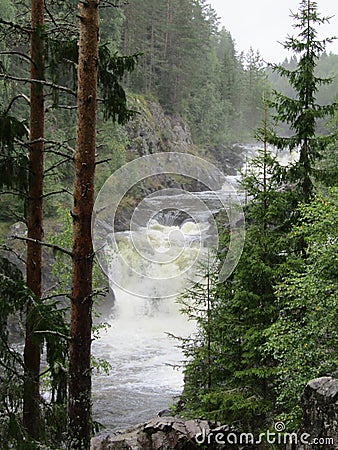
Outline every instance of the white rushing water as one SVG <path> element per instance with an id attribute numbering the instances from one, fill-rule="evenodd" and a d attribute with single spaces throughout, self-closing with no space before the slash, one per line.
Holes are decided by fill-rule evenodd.
<path id="1" fill-rule="evenodd" d="M 167 332 L 178 336 L 186 336 L 194 330 L 194 325 L 181 315 L 175 296 L 164 297 L 165 284 L 160 281 L 181 272 L 183 267 L 190 266 L 199 250 L 199 242 L 194 242 L 195 234 L 200 232 L 200 226 L 188 221 L 180 225 L 165 225 L 153 220 L 148 230 L 141 229 L 133 237 L 139 241 L 146 240 L 147 235 L 159 250 L 170 250 L 176 258 L 169 264 L 163 265 L 162 272 L 149 260 L 147 268 L 142 258 L 133 247 L 130 232 L 119 233 L 118 239 L 121 255 L 136 268 L 142 263 L 140 270 L 153 272 L 156 268 L 158 280 L 149 280 L 131 276 L 127 270 L 122 276 L 129 277 L 128 281 L 132 291 L 138 291 L 148 296 L 140 297 L 114 285 L 115 303 L 108 321 L 110 328 L 101 334 L 101 339 L 93 342 L 93 352 L 96 357 L 106 359 L 112 367 L 108 375 L 94 375 L 93 380 L 94 402 L 94 418 L 109 428 L 122 427 L 147 420 L 169 406 L 182 390 L 183 380 L 181 368 L 182 354 L 175 339 L 169 337 Z M 171 286 L 177 292 L 181 292 L 185 281 L 179 277 L 170 279 Z M 112 262 L 111 271 L 126 270 L 118 257 L 115 261 L 112 253 L 111 258 Z M 182 239 L 189 239 L 190 245 L 182 247 Z"/>
<path id="2" fill-rule="evenodd" d="M 184 338 L 194 331 L 194 325 L 180 314 L 176 297 L 196 274 L 197 262 L 207 256 L 208 248 L 217 246 L 218 237 L 213 215 L 221 209 L 227 209 L 230 228 L 232 222 L 244 222 L 244 216 L 230 214 L 235 194 L 237 206 L 246 199 L 244 193 L 237 184 L 239 176 L 223 177 L 215 170 L 210 178 L 212 187 L 209 191 L 193 193 L 172 189 L 163 190 L 147 196 L 138 206 L 129 231 L 114 233 L 111 226 L 114 222 L 110 204 L 116 205 L 123 197 L 115 193 L 120 182 L 122 194 L 132 185 L 134 178 L 141 181 L 144 177 L 143 169 L 151 175 L 161 173 L 165 156 L 151 155 L 158 159 L 155 164 L 148 165 L 148 158 L 139 175 L 135 166 L 129 167 L 108 185 L 109 189 L 101 193 L 100 202 L 96 209 L 97 221 L 97 233 L 96 252 L 101 255 L 103 269 L 108 276 L 115 296 L 106 319 L 110 326 L 93 345 L 93 353 L 96 358 L 103 358 L 112 365 L 108 375 L 95 373 L 93 381 L 94 418 L 109 429 L 121 428 L 150 419 L 160 411 L 167 408 L 181 392 L 183 385 L 183 376 L 180 367 L 183 356 L 178 346 L 179 342 L 169 337 L 167 333 Z M 177 161 L 169 154 L 166 169 L 169 173 L 181 173 L 189 176 L 189 170 L 195 170 L 191 178 L 200 179 L 208 186 L 208 163 L 193 165 L 187 155 L 180 155 Z M 257 147 L 247 147 L 249 160 L 255 155 Z M 240 249 L 245 240 L 242 233 L 240 245 L 233 246 Z M 182 164 L 182 173 L 176 169 Z M 236 262 L 237 254 L 231 259 Z M 129 173 L 132 180 L 126 179 Z"/>

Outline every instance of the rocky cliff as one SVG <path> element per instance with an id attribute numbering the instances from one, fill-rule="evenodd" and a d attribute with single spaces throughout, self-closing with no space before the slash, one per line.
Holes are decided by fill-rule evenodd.
<path id="1" fill-rule="evenodd" d="M 130 143 L 127 150 L 130 159 L 159 152 L 179 152 L 190 153 L 206 159 L 215 164 L 226 174 L 233 175 L 242 166 L 246 151 L 245 146 L 238 144 L 219 145 L 215 147 L 202 148 L 198 146 L 193 142 L 189 126 L 180 116 L 166 115 L 159 103 L 142 97 L 135 97 L 132 102 L 132 107 L 138 114 L 126 125 L 126 129 Z"/>
<path id="2" fill-rule="evenodd" d="M 157 102 L 138 97 L 133 100 L 132 107 L 137 113 L 133 120 L 127 123 L 126 129 L 130 142 L 128 149 L 130 159 L 158 152 L 189 152 L 193 153 L 197 152 L 197 147 L 193 144 L 189 127 L 180 116 L 170 116 L 165 114 L 161 106 Z"/>

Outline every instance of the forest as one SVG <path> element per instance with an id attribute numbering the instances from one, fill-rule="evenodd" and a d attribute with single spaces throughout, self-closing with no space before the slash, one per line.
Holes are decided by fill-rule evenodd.
<path id="1" fill-rule="evenodd" d="M 108 177 L 134 158 L 172 149 L 169 131 L 159 132 L 153 113 L 155 104 L 164 116 L 185 126 L 189 135 L 187 153 L 202 157 L 227 170 L 223 163 L 234 144 L 254 144 L 257 151 L 239 180 L 248 200 L 245 204 L 246 238 L 240 262 L 226 280 L 218 283 L 218 275 L 231 239 L 224 211 L 216 216 L 220 246 L 216 251 L 217 264 L 200 267 L 201 279 L 178 296 L 181 313 L 196 324 L 196 333 L 177 341 L 184 355 L 184 389 L 171 412 L 185 418 L 204 418 L 235 426 L 239 430 L 256 432 L 273 428 L 275 421 L 282 421 L 289 433 L 299 428 L 301 421 L 300 397 L 308 381 L 320 376 L 337 376 L 338 186 L 337 148 L 338 134 L 338 56 L 325 50 L 334 38 L 318 39 L 319 25 L 329 22 L 313 0 L 300 0 L 292 19 L 296 28 L 285 31 L 285 46 L 291 56 L 277 65 L 264 62 L 258 49 L 240 53 L 229 30 L 220 29 L 217 14 L 206 0 L 88 0 L 83 2 L 51 0 L 0 0 L 0 190 L 0 317 L 0 447 L 5 450 L 54 449 L 89 450 L 91 437 L 101 429 L 92 416 L 92 373 L 94 364 L 109 372 L 107 362 L 92 360 L 91 343 L 101 325 L 93 324 L 96 307 L 110 288 L 97 263 L 91 237 L 91 226 L 95 197 Z M 151 122 L 155 128 L 157 147 L 144 149 L 138 144 L 145 131 L 135 129 Z M 124 199 L 131 208 L 146 194 L 139 186 Z M 278 151 L 296 155 L 288 165 L 280 164 Z M 153 192 L 162 180 L 150 184 Z"/>

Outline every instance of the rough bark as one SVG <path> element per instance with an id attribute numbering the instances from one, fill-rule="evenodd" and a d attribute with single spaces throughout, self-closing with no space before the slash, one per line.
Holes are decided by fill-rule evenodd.
<path id="1" fill-rule="evenodd" d="M 91 236 L 91 222 L 94 200 L 94 186 L 96 131 L 97 70 L 98 66 L 98 7 L 99 1 L 93 0 L 79 3 L 80 28 L 79 49 L 78 81 L 77 140 L 75 156 L 75 165 L 73 227 L 72 298 L 71 311 L 71 331 L 69 381 L 69 430 L 68 449 L 87 450 L 90 446 L 91 410 L 91 368 L 90 364 L 91 344 L 91 330 L 92 320 L 91 316 L 92 300 L 92 272 L 93 252 Z"/>
<path id="2" fill-rule="evenodd" d="M 43 169 L 44 145 L 43 141 L 44 135 L 44 100 L 43 85 L 36 83 L 31 83 L 30 90 L 30 135 L 29 158 L 29 187 L 27 220 L 28 232 L 27 251 L 27 284 L 36 296 L 41 297 L 41 285 L 42 251 L 41 246 L 33 241 L 43 241 Z M 40 362 L 40 347 L 32 338 L 34 324 L 29 315 L 32 305 L 31 301 L 27 306 L 27 314 L 25 344 L 24 352 L 25 374 L 23 406 L 23 424 L 28 434 L 35 439 L 39 438 L 40 418 L 40 399 L 39 384 Z M 31 40 L 30 44 L 31 52 L 31 60 L 30 75 L 31 79 L 44 80 L 44 41 L 43 36 L 44 14 L 44 0 L 31 0 Z"/>

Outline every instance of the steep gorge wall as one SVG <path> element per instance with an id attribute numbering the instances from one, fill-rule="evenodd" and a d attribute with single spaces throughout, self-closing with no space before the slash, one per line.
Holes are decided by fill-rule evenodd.
<path id="1" fill-rule="evenodd" d="M 197 152 L 197 148 L 193 143 L 189 127 L 180 117 L 166 115 L 159 103 L 141 98 L 134 98 L 132 107 L 137 113 L 134 119 L 127 123 L 126 129 L 130 142 L 128 150 L 130 155 L 130 159 L 159 152 L 188 152 L 193 153 Z"/>
<path id="2" fill-rule="evenodd" d="M 242 166 L 245 155 L 245 147 L 239 144 L 228 144 L 213 146 L 206 148 L 196 145 L 193 141 L 189 125 L 179 116 L 174 116 L 166 114 L 159 103 L 142 97 L 137 97 L 132 100 L 132 107 L 137 113 L 136 117 L 126 125 L 126 130 L 130 143 L 127 150 L 129 160 L 139 157 L 159 152 L 180 152 L 193 154 L 204 158 L 213 163 L 226 174 L 233 175 Z"/>

